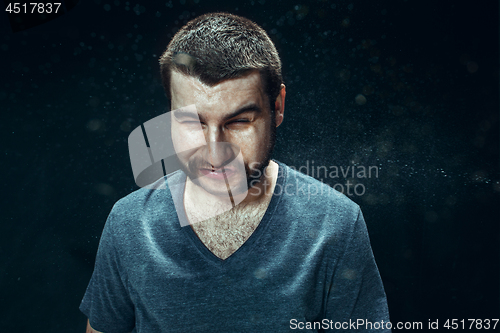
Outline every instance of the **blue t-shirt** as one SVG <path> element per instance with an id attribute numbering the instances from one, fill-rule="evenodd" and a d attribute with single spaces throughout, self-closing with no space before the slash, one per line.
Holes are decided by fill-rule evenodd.
<path id="1" fill-rule="evenodd" d="M 265 214 L 255 231 L 239 249 L 225 260 L 218 258 L 204 245 L 190 226 L 181 227 L 168 185 L 164 190 L 140 189 L 121 199 L 114 206 L 105 225 L 100 242 L 93 274 L 80 307 L 94 329 L 107 333 L 143 332 L 147 333 L 170 332 L 327 332 L 340 330 L 385 332 L 389 318 L 385 293 L 372 252 L 366 227 L 359 206 L 332 188 L 277 161 L 279 170 L 275 191 Z M 185 174 L 179 171 L 167 176 L 175 181 L 185 179 Z M 164 178 L 157 182 L 167 183 Z"/>

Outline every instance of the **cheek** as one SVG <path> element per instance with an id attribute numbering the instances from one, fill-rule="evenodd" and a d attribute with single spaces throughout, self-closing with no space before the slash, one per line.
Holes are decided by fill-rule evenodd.
<path id="1" fill-rule="evenodd" d="M 175 152 L 178 154 L 182 153 L 186 151 L 206 145 L 206 142 L 201 125 L 201 123 L 197 122 L 189 125 L 181 124 L 175 119 L 174 115 L 174 111 L 170 112 L 171 132 L 172 140 Z M 195 113 L 197 112 L 195 104 L 193 104 L 180 108 L 189 112 Z"/>
<path id="2" fill-rule="evenodd" d="M 206 145 L 206 141 L 200 124 L 199 128 L 192 128 L 181 126 L 177 124 L 172 124 L 172 140 L 175 152 L 178 154 L 180 154 L 186 151 Z"/>
<path id="3" fill-rule="evenodd" d="M 248 130 L 235 133 L 233 137 L 232 143 L 236 145 L 240 148 L 242 153 L 245 160 L 260 160 L 262 156 L 266 154 L 267 150 L 268 143 L 270 139 L 270 130 L 266 128 L 264 124 L 261 124 L 261 126 L 256 126 L 248 129 Z"/>

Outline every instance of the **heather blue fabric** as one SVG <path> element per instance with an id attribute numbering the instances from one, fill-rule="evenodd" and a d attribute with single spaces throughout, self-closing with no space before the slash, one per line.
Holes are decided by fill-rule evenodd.
<path id="1" fill-rule="evenodd" d="M 336 324 L 363 319 L 374 324 L 389 320 L 385 293 L 371 249 L 365 223 L 359 207 L 345 196 L 318 181 L 276 161 L 280 168 L 275 192 L 261 223 L 245 244 L 226 260 L 221 260 L 210 252 L 198 238 L 190 226 L 181 227 L 174 206 L 170 190 L 140 189 L 121 199 L 114 206 L 104 227 L 97 255 L 94 272 L 80 307 L 94 329 L 107 333 L 142 332 L 146 333 L 167 332 L 315 332 L 319 330 L 298 329 L 299 325 L 327 319 L 331 328 Z M 168 176 L 179 180 L 186 176 L 179 171 Z M 364 325 L 360 331 L 368 331 Z"/>

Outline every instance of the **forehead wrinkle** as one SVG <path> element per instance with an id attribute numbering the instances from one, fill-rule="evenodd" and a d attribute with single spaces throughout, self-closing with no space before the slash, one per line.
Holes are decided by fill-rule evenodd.
<path id="1" fill-rule="evenodd" d="M 211 110 L 218 110 L 224 112 L 217 112 L 218 116 L 222 117 L 227 113 L 231 113 L 246 104 L 253 103 L 260 104 L 266 102 L 262 99 L 264 93 L 261 80 L 261 76 L 259 72 L 255 71 L 241 77 L 223 81 L 213 86 L 210 86 L 202 82 L 198 78 L 172 71 L 172 97 L 179 103 L 188 105 L 193 104 L 197 104 L 197 110 L 200 116 L 208 111 L 212 114 Z M 176 105 L 177 109 L 185 105 Z"/>

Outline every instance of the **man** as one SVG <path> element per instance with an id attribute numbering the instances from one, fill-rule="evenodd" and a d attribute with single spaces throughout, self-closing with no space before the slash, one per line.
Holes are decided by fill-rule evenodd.
<path id="1" fill-rule="evenodd" d="M 87 332 L 287 332 L 294 330 L 325 332 L 342 329 L 387 331 L 388 313 L 385 294 L 371 249 L 365 224 L 359 207 L 343 195 L 316 180 L 293 170 L 282 163 L 271 159 L 276 128 L 283 122 L 286 90 L 281 78 L 281 63 L 274 45 L 262 28 L 247 19 L 224 13 L 212 13 L 193 19 L 175 35 L 160 59 L 162 78 L 166 93 L 171 102 L 172 139 L 182 170 L 167 175 L 168 185 L 165 190 L 141 189 L 118 201 L 110 213 L 101 238 L 94 272 L 80 309 L 89 319 Z M 227 207 L 222 203 L 229 192 L 231 207 Z M 238 155 L 245 171 L 238 173 Z M 200 139 L 207 144 L 193 148 Z M 154 184 L 166 184 L 164 177 Z M 181 219 L 190 223 L 182 228 Z"/>

